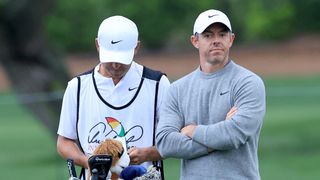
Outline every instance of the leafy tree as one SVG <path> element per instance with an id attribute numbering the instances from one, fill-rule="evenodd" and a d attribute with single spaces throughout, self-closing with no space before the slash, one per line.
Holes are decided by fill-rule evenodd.
<path id="1" fill-rule="evenodd" d="M 295 11 L 294 22 L 292 26 L 292 30 L 295 32 L 300 32 L 298 33 L 305 32 L 309 33 L 307 32 L 319 33 L 320 29 L 320 23 L 319 18 L 320 20 L 320 14 L 319 10 L 320 6 L 320 1 L 318 0 L 307 0 L 303 1 L 299 0 L 292 0 L 293 5 Z"/>
<path id="2" fill-rule="evenodd" d="M 83 0 L 71 0 L 67 1 L 59 0 L 54 9 L 47 19 L 47 27 L 50 39 L 59 46 L 65 48 L 69 51 L 94 50 L 94 39 L 96 35 L 98 27 L 102 20 L 111 15 L 123 15 L 133 20 L 138 26 L 140 34 L 140 38 L 146 46 L 152 49 L 156 48 L 160 48 L 167 44 L 168 42 L 182 39 L 182 35 L 185 41 L 185 34 L 191 35 L 193 23 L 198 13 L 210 7 L 214 7 L 214 2 L 205 0 L 192 1 L 178 0 L 174 1 L 168 0 L 141 0 L 137 1 L 127 0 L 120 1 L 106 0 L 97 0 L 93 1 Z"/>
<path id="3" fill-rule="evenodd" d="M 320 1 L 316 0 L 307 0 L 303 1 L 297 0 L 258 0 L 254 1 L 246 0 L 215 0 L 211 1 L 205 0 L 199 0 L 195 1 L 187 0 L 177 0 L 173 1 L 169 0 L 123 0 L 119 1 L 109 0 L 57 0 L 58 2 L 51 14 L 47 19 L 47 26 L 50 39 L 62 48 L 68 51 L 94 51 L 94 46 L 93 41 L 96 36 L 98 26 L 103 19 L 112 15 L 123 15 L 128 17 L 137 23 L 140 33 L 140 38 L 148 49 L 159 49 L 171 43 L 176 44 L 177 46 L 189 44 L 188 38 L 192 31 L 193 24 L 196 17 L 201 11 L 212 8 L 219 9 L 225 12 L 231 19 L 234 31 L 238 34 L 237 39 L 241 41 L 258 41 L 272 39 L 279 39 L 287 37 L 298 32 L 319 32 L 320 27 L 318 10 L 320 6 Z"/>

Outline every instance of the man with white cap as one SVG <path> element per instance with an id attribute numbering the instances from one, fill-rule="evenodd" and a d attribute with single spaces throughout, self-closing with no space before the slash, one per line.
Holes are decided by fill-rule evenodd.
<path id="1" fill-rule="evenodd" d="M 162 158 L 154 145 L 155 128 L 158 121 L 159 115 L 158 111 L 163 101 L 163 98 L 170 83 L 167 77 L 160 72 L 152 70 L 133 61 L 134 56 L 138 50 L 140 42 L 138 39 L 138 30 L 134 22 L 129 19 L 122 16 L 113 16 L 106 19 L 101 23 L 96 40 L 96 47 L 99 54 L 100 63 L 93 69 L 74 78 L 68 83 L 63 100 L 58 132 L 57 149 L 60 155 L 65 158 L 73 159 L 75 163 L 87 169 L 88 167 L 88 159 L 97 146 L 106 138 L 125 137 L 131 164 L 142 164 L 147 168 L 153 161 L 156 162 Z"/>
<path id="2" fill-rule="evenodd" d="M 233 179 L 237 180 L 248 179 L 260 179 L 258 163 L 258 140 L 265 113 L 265 89 L 263 81 L 254 73 L 238 65 L 229 58 L 229 50 L 233 43 L 235 36 L 232 32 L 231 24 L 228 18 L 223 12 L 216 10 L 207 10 L 199 15 L 195 22 L 191 42 L 199 53 L 200 65 L 196 70 L 176 81 L 169 87 L 166 98 L 160 112 L 160 119 L 157 127 L 156 142 L 157 147 L 162 157 L 166 158 L 170 157 L 181 158 L 181 166 L 180 179 L 185 180 L 190 180 L 199 179 L 203 180 L 220 179 Z"/>

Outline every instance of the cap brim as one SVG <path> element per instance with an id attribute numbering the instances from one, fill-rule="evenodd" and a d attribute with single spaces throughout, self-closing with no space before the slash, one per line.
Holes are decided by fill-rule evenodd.
<path id="1" fill-rule="evenodd" d="M 118 52 L 113 51 L 109 51 L 104 48 L 100 47 L 99 50 L 99 58 L 101 63 L 107 63 L 112 62 L 124 64 L 128 65 L 129 64 L 132 62 L 134 55 L 134 49 L 127 51 L 116 51 Z"/>
<path id="2" fill-rule="evenodd" d="M 232 28 L 228 26 L 225 22 L 217 20 L 218 21 L 213 21 L 209 22 L 205 25 L 198 29 L 197 33 L 201 33 L 199 34 L 203 33 L 203 31 L 209 27 L 211 25 L 215 23 L 220 23 L 227 27 L 229 29 L 227 30 L 233 31 L 230 29 Z"/>

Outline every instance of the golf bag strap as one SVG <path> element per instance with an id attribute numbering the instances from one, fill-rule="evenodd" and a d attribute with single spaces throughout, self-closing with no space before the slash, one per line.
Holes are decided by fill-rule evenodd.
<path id="1" fill-rule="evenodd" d="M 155 95 L 155 99 L 154 103 L 155 101 L 154 110 L 154 127 L 153 134 L 154 132 L 153 137 L 153 144 L 155 147 L 155 135 L 157 122 L 156 118 L 157 114 L 156 111 L 157 113 L 156 109 L 157 111 L 157 101 L 159 85 L 159 81 L 157 81 L 156 86 Z M 166 179 L 164 177 L 164 173 L 163 160 L 160 160 L 160 168 L 159 165 L 155 166 L 159 168 L 161 174 L 161 178 L 162 180 Z"/>
<path id="2" fill-rule="evenodd" d="M 157 122 L 157 111 L 158 95 L 159 85 L 161 77 L 166 74 L 159 71 L 157 71 L 150 69 L 146 67 L 144 67 L 143 72 L 143 77 L 157 81 L 156 82 L 155 92 L 154 109 L 154 114 L 153 135 L 153 146 L 155 146 L 155 137 Z M 161 160 L 159 161 L 154 161 L 153 164 L 157 169 L 158 170 L 160 171 L 161 175 L 161 179 L 164 180 L 164 176 L 163 161 Z"/>
<path id="3" fill-rule="evenodd" d="M 79 137 L 78 132 L 78 126 L 79 114 L 80 98 L 81 81 L 81 80 L 80 76 L 77 76 L 78 82 L 77 97 L 77 114 L 76 119 L 77 117 L 76 126 L 77 137 Z M 83 180 L 86 180 L 85 173 L 85 168 L 82 167 L 81 170 L 79 177 L 80 180 L 82 176 Z M 78 145 L 81 151 L 84 152 L 82 147 L 80 143 L 78 143 Z"/>
<path id="4" fill-rule="evenodd" d="M 93 69 L 91 69 L 83 73 L 78 75 L 77 78 L 78 82 L 77 97 L 77 112 L 76 116 L 77 114 L 76 125 L 76 129 L 78 141 L 77 143 L 81 151 L 84 152 L 80 142 L 79 139 L 79 133 L 78 128 L 79 116 L 80 100 L 81 81 L 81 77 L 82 75 L 86 75 L 91 73 L 95 70 Z M 83 180 L 86 180 L 85 173 L 85 168 L 82 167 L 81 170 L 79 177 L 79 179 L 83 178 Z"/>

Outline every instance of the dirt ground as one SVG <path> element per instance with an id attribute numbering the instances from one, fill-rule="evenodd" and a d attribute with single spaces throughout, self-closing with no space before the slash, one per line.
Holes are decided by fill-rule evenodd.
<path id="1" fill-rule="evenodd" d="M 279 43 L 273 43 L 261 45 L 252 45 L 233 47 L 231 50 L 231 58 L 237 63 L 248 68 L 258 74 L 263 76 L 274 75 L 297 75 L 320 74 L 320 35 L 315 35 L 311 36 L 307 36 L 299 37 Z M 196 50 L 191 50 L 190 52 L 178 53 L 162 53 L 139 55 L 136 59 L 137 62 L 155 69 L 165 72 L 169 77 L 178 78 L 197 68 L 199 62 Z M 98 63 L 97 57 L 85 57 L 77 55 L 68 56 L 67 64 L 72 74 L 77 74 L 93 66 Z"/>
<path id="2" fill-rule="evenodd" d="M 303 36 L 280 42 L 282 43 L 274 43 L 254 45 L 248 45 L 236 46 L 231 49 L 231 58 L 237 63 L 245 67 L 262 76 L 280 75 L 284 75 L 288 76 L 293 75 L 299 75 L 320 74 L 320 35 L 311 35 L 307 36 Z M 139 54 L 136 59 L 136 61 L 151 68 L 159 70 L 166 73 L 169 78 L 176 79 L 192 71 L 197 67 L 199 62 L 196 50 L 190 50 L 192 51 L 181 53 L 167 53 L 145 54 Z M 97 55 L 68 55 L 66 58 L 66 63 L 71 75 L 75 75 L 94 67 L 98 62 Z M 10 84 L 1 66 L 0 68 L 0 90 L 7 89 L 10 85 Z"/>

